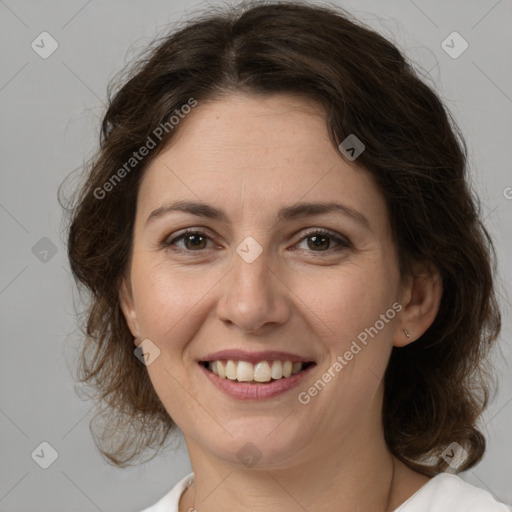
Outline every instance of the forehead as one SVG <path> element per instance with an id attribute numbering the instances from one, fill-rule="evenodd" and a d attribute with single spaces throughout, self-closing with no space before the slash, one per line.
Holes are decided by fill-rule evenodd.
<path id="1" fill-rule="evenodd" d="M 208 167 L 209 162 L 222 161 L 225 169 L 239 169 L 248 166 L 255 169 L 259 165 L 263 168 L 268 168 L 304 158 L 309 162 L 313 162 L 325 159 L 325 152 L 332 147 L 327 134 L 325 114 L 322 106 L 305 98 L 280 94 L 268 96 L 253 96 L 237 94 L 214 101 L 202 102 L 181 121 L 176 134 L 168 146 L 168 151 L 173 151 L 174 157 L 192 159 L 204 168 Z"/>
<path id="2" fill-rule="evenodd" d="M 149 210 L 178 199 L 191 200 L 202 200 L 239 213 L 241 207 L 251 209 L 254 215 L 279 209 L 288 204 L 300 201 L 343 201 L 350 207 L 364 210 L 367 215 L 380 219 L 385 213 L 384 200 L 369 173 L 355 163 L 344 160 L 329 138 L 327 129 L 325 113 L 321 105 L 301 97 L 280 94 L 267 97 L 236 95 L 210 102 L 199 103 L 180 123 L 179 129 L 167 147 L 146 170 L 139 192 L 140 213 L 147 216 Z"/>

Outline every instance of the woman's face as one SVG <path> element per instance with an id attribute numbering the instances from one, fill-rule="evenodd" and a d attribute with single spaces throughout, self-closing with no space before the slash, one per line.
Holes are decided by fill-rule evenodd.
<path id="1" fill-rule="evenodd" d="M 277 468 L 329 452 L 334 441 L 357 432 L 374 432 L 379 428 L 384 373 L 393 343 L 403 335 L 399 322 L 402 294 L 398 265 L 385 202 L 368 172 L 345 159 L 329 140 L 324 113 L 317 104 L 287 94 L 262 97 L 235 95 L 209 103 L 200 103 L 182 122 L 172 144 L 150 164 L 142 181 L 138 198 L 131 265 L 122 292 L 122 307 L 137 345 L 147 338 L 146 348 L 158 355 L 146 368 L 165 409 L 185 434 L 187 442 L 212 456 L 241 465 L 252 450 L 262 466 Z M 278 377 L 280 360 L 314 362 L 295 376 L 259 383 L 233 381 L 213 374 L 202 362 L 218 358 L 241 378 L 269 379 L 268 372 Z M 339 208 L 328 209 L 300 207 L 312 203 L 337 203 Z M 170 208 L 176 202 L 198 203 L 189 211 Z M 217 355 L 213 353 L 230 350 L 239 352 Z M 199 234 L 182 235 L 185 228 Z"/>

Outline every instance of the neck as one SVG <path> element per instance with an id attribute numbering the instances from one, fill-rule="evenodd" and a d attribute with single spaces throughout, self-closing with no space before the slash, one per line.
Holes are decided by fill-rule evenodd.
<path id="1" fill-rule="evenodd" d="M 388 452 L 383 436 L 368 432 L 334 446 L 324 442 L 323 450 L 317 450 L 315 455 L 298 460 L 296 464 L 278 468 L 268 467 L 258 468 L 258 464 L 251 468 L 236 466 L 208 455 L 191 440 L 186 439 L 196 481 L 180 502 L 180 511 L 192 509 L 208 512 L 222 510 L 280 511 L 305 510 L 312 512 L 371 510 L 377 512 L 388 512 L 393 510 L 427 480 L 422 479 L 409 493 L 395 489 L 395 482 L 402 479 L 404 467 Z M 395 466 L 401 475 L 397 478 Z"/>

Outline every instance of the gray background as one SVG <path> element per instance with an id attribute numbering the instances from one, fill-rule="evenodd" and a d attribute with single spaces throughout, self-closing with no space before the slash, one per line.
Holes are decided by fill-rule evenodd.
<path id="1" fill-rule="evenodd" d="M 92 404 L 77 397 L 72 377 L 79 340 L 75 326 L 72 282 L 67 264 L 61 224 L 62 212 L 56 200 L 57 188 L 65 177 L 92 155 L 96 144 L 107 83 L 156 34 L 206 4 L 197 2 L 68 0 L 56 1 L 0 0 L 1 73 L 0 78 L 1 157 L 0 218 L 1 241 L 0 308 L 2 332 L 0 369 L 0 511 L 137 511 L 153 503 L 169 490 L 176 481 L 191 470 L 184 446 L 134 469 L 114 469 L 101 459 L 92 441 L 88 426 Z M 439 91 L 462 128 L 469 146 L 474 184 L 480 194 L 487 225 L 495 237 L 500 265 L 504 313 L 501 349 L 494 354 L 500 379 L 499 393 L 481 421 L 489 440 L 487 455 L 478 467 L 462 475 L 467 481 L 489 490 L 503 502 L 512 503 L 512 378 L 511 309 L 508 301 L 512 268 L 512 178 L 511 167 L 512 115 L 512 0 L 453 1 L 399 0 L 356 0 L 339 3 L 396 43 L 428 73 L 427 80 Z M 43 30 L 50 33 L 60 46 L 51 56 L 44 60 L 30 46 Z M 467 50 L 455 60 L 446 53 L 440 43 L 455 30 L 470 44 Z M 42 469 L 30 455 L 45 440 L 58 452 L 58 457 L 48 469 Z"/>

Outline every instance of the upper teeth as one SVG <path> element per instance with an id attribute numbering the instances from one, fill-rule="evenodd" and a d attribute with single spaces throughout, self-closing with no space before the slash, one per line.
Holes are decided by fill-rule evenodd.
<path id="1" fill-rule="evenodd" d="M 254 365 L 250 362 L 229 360 L 226 361 L 216 360 L 208 362 L 208 368 L 219 377 L 242 382 L 248 382 L 252 381 L 261 382 L 268 382 L 272 379 L 280 379 L 283 377 L 287 378 L 301 371 L 303 366 L 303 362 L 279 361 L 270 362 L 266 361 L 260 361 Z"/>

